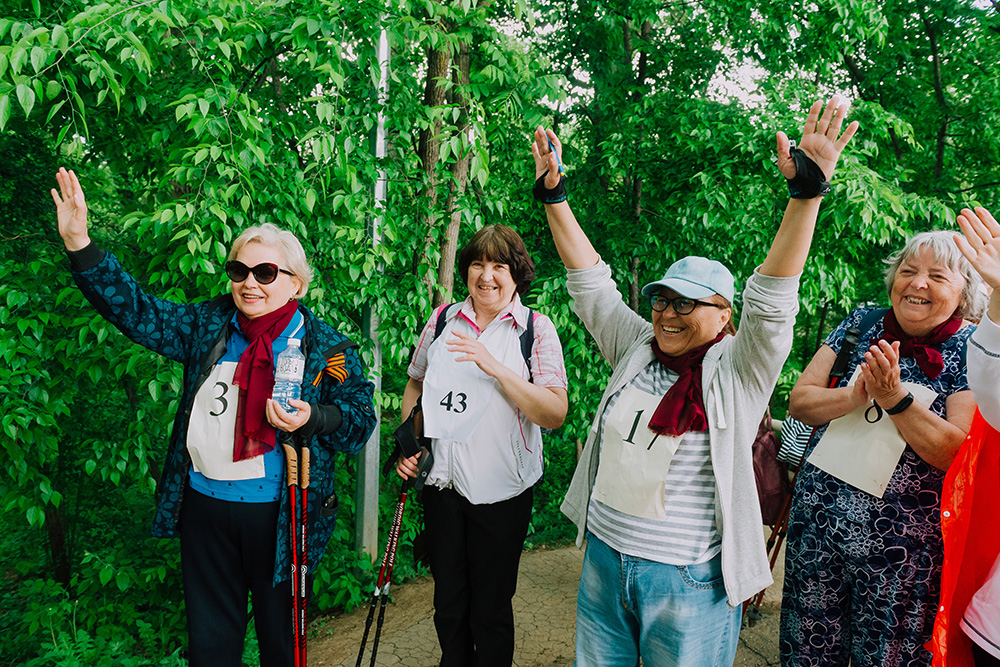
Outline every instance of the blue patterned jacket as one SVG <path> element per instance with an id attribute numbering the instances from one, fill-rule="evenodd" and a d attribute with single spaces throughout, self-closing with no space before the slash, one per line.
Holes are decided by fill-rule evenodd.
<path id="1" fill-rule="evenodd" d="M 147 295 L 113 255 L 97 248 L 93 243 L 79 252 L 68 252 L 77 286 L 100 314 L 134 342 L 184 365 L 183 388 L 163 469 L 152 530 L 153 537 L 178 537 L 180 511 L 191 462 L 186 445 L 189 419 L 195 394 L 227 347 L 235 305 L 229 293 L 205 302 L 186 304 L 172 302 Z M 301 398 L 312 405 L 310 421 L 295 433 L 300 444 L 310 448 L 308 499 L 309 572 L 315 572 L 335 525 L 332 511 L 320 511 L 325 501 L 335 499 L 334 476 L 336 451 L 354 455 L 365 445 L 376 424 L 373 402 L 374 385 L 365 378 L 365 369 L 350 340 L 300 306 L 307 325 L 301 348 L 307 357 Z M 277 530 L 277 552 L 274 575 L 274 583 L 289 578 L 291 567 L 289 539 L 290 513 L 289 494 L 282 493 Z M 335 373 L 326 372 L 328 358 L 344 353 Z"/>

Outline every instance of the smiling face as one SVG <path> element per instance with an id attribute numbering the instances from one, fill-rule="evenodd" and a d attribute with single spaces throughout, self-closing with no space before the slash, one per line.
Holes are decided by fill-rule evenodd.
<path id="1" fill-rule="evenodd" d="M 900 264 L 894 275 L 890 296 L 890 301 L 895 315 L 904 332 L 912 336 L 923 336 L 950 318 L 959 306 L 965 282 L 964 276 L 937 261 L 932 250 L 925 248 Z"/>
<path id="2" fill-rule="evenodd" d="M 496 315 L 508 305 L 514 297 L 516 289 L 516 283 L 512 277 L 508 265 L 481 258 L 471 262 L 468 268 L 467 277 L 467 287 L 472 298 L 476 313 L 486 315 Z"/>
<path id="3" fill-rule="evenodd" d="M 667 355 L 673 357 L 679 356 L 698 346 L 704 345 L 718 336 L 732 316 L 731 308 L 718 308 L 710 306 L 697 306 L 690 314 L 678 315 L 671 304 L 662 312 L 652 311 L 652 321 L 655 339 L 660 350 Z M 658 293 L 668 299 L 677 298 L 680 294 L 668 289 L 661 289 Z M 723 299 L 716 294 L 698 300 L 713 303 L 723 303 Z"/>
<path id="4" fill-rule="evenodd" d="M 301 282 L 299 278 L 279 272 L 276 279 L 268 284 L 260 284 L 251 271 L 243 282 L 231 282 L 231 291 L 238 310 L 251 319 L 273 312 L 290 301 L 299 289 Z M 282 252 L 277 248 L 256 242 L 249 242 L 241 249 L 235 259 L 250 267 L 263 263 L 272 263 L 287 270 L 287 263 Z"/>

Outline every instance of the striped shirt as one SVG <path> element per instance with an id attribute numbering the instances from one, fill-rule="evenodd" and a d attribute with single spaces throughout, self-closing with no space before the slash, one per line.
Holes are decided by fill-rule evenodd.
<path id="1" fill-rule="evenodd" d="M 721 536 L 716 525 L 716 499 L 715 480 L 711 464 L 708 432 L 690 431 L 683 436 L 665 477 L 664 504 L 667 516 L 663 520 L 632 516 L 609 507 L 591 497 L 586 528 L 601 540 L 621 553 L 649 560 L 678 566 L 706 562 L 721 552 Z M 663 396 L 679 377 L 655 359 L 633 379 L 630 386 L 653 395 Z M 622 394 L 623 388 L 609 399 L 600 423 L 599 442 L 603 442 L 605 420 Z"/>

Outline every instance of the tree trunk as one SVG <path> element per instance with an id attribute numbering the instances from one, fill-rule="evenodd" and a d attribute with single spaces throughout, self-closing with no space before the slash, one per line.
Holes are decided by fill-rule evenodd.
<path id="1" fill-rule="evenodd" d="M 45 528 L 47 537 L 50 561 L 52 566 L 52 579 L 64 585 L 69 585 L 71 576 L 66 525 L 61 509 L 50 503 L 45 506 Z"/>
<path id="2" fill-rule="evenodd" d="M 640 294 L 639 281 L 639 275 L 638 270 L 641 264 L 640 258 L 636 256 L 632 258 L 630 262 L 629 297 L 629 306 L 634 312 L 639 313 L 639 298 Z"/>
<path id="3" fill-rule="evenodd" d="M 453 289 L 458 238 L 461 225 L 462 211 L 456 203 L 466 190 L 472 154 L 472 147 L 459 155 L 455 155 L 451 170 L 452 177 L 445 209 L 450 215 L 448 226 L 440 244 L 440 252 L 438 276 L 438 285 L 434 292 L 433 303 L 435 307 L 451 301 Z M 468 133 L 468 100 L 465 93 L 469 84 L 470 68 L 470 46 L 463 41 L 455 58 L 451 102 L 461 110 L 456 126 L 456 136 L 463 137 Z"/>
<path id="4" fill-rule="evenodd" d="M 414 259 L 413 271 L 417 271 L 420 266 L 428 263 L 434 236 L 435 218 L 438 194 L 437 189 L 438 181 L 436 171 L 440 153 L 442 122 L 439 112 L 430 111 L 435 119 L 429 128 L 420 131 L 418 145 L 418 156 L 424 176 L 424 187 L 420 196 L 425 203 L 427 213 L 424 218 L 425 236 L 421 249 Z M 447 75 L 449 67 L 449 55 L 446 48 L 438 49 L 427 47 L 427 68 L 424 98 L 424 105 L 429 111 L 442 106 L 446 98 L 446 88 L 442 82 Z M 435 282 L 428 273 L 421 276 L 430 294 Z"/>

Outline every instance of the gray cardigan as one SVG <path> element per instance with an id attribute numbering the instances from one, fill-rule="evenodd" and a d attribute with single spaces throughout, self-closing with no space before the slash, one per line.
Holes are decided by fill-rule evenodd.
<path id="1" fill-rule="evenodd" d="M 728 336 L 707 351 L 703 364 L 702 379 L 709 429 L 711 457 L 717 492 L 716 521 L 722 536 L 722 569 L 729 605 L 736 606 L 773 583 L 764 546 L 762 522 L 753 469 L 751 447 L 768 402 L 792 345 L 799 279 L 770 277 L 755 272 L 748 282 L 744 294 L 743 314 L 737 336 Z M 600 449 L 597 436 L 600 420 L 609 398 L 624 387 L 654 358 L 650 344 L 653 339 L 653 324 L 632 311 L 622 300 L 608 266 L 602 261 L 588 269 L 568 270 L 567 288 L 574 301 L 573 307 L 614 370 L 597 410 L 584 450 L 560 509 L 578 526 L 577 545 L 582 547 L 589 502 L 597 471 Z"/>

